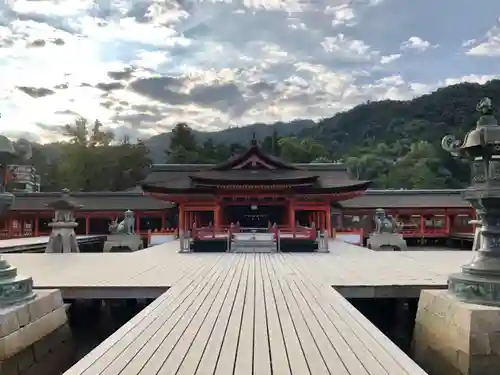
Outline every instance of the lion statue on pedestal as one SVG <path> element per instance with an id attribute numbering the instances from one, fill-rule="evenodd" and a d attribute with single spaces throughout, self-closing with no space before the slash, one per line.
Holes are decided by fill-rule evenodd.
<path id="1" fill-rule="evenodd" d="M 111 234 L 122 234 L 135 235 L 135 216 L 132 210 L 127 210 L 124 214 L 124 218 L 121 222 L 113 221 L 109 226 L 109 230 Z"/>

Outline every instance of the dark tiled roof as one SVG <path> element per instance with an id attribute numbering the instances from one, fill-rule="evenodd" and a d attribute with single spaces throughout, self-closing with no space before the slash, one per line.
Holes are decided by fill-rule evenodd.
<path id="1" fill-rule="evenodd" d="M 79 193 L 71 193 L 71 199 L 75 202 L 84 206 L 79 210 L 86 211 L 123 211 L 128 209 L 135 210 L 159 210 L 172 207 L 172 203 L 154 199 L 143 195 L 142 191 L 136 192 L 101 192 Z M 19 193 L 15 194 L 15 201 L 11 209 L 13 211 L 45 211 L 50 210 L 46 205 L 51 202 L 60 197 L 60 192 L 46 192 L 42 193 Z"/>
<path id="2" fill-rule="evenodd" d="M 344 208 L 366 208 L 370 209 L 383 208 L 466 208 L 471 207 L 469 203 L 462 198 L 461 194 L 461 190 L 418 190 L 367 190 L 364 195 L 341 203 Z"/>
<path id="3" fill-rule="evenodd" d="M 268 164 L 276 168 L 285 169 L 297 169 L 294 165 L 288 163 L 272 155 L 266 153 L 255 143 L 244 152 L 238 155 L 233 156 L 229 160 L 216 165 L 214 168 L 216 170 L 228 170 L 244 162 L 250 158 L 255 156 L 262 160 Z"/>
<path id="4" fill-rule="evenodd" d="M 276 180 L 290 178 L 303 178 L 309 176 L 318 176 L 321 188 L 333 188 L 345 186 L 352 186 L 365 183 L 365 181 L 359 181 L 351 180 L 348 175 L 347 169 L 343 164 L 329 163 L 317 163 L 305 164 L 300 164 L 293 164 L 297 169 L 292 170 L 288 169 L 281 169 L 269 170 L 265 169 L 249 170 L 213 170 L 214 165 L 207 164 L 203 165 L 195 165 L 191 164 L 185 165 L 153 165 L 151 173 L 146 178 L 143 182 L 143 186 L 147 186 L 162 187 L 170 189 L 188 189 L 192 187 L 191 177 L 212 179 L 222 181 L 250 181 L 264 178 L 269 180 L 276 179 Z"/>
<path id="5" fill-rule="evenodd" d="M 385 208 L 469 208 L 470 204 L 461 198 L 461 190 L 367 190 L 364 196 L 341 202 L 343 208 L 364 208 L 368 209 Z M 127 209 L 136 210 L 161 210 L 172 207 L 171 203 L 151 198 L 139 192 L 104 192 L 82 193 L 71 193 L 72 200 L 84 206 L 81 210 L 86 211 L 123 211 Z M 61 196 L 59 191 L 52 193 L 17 193 L 12 210 L 17 211 L 35 211 L 48 210 L 45 204 Z"/>
<path id="6" fill-rule="evenodd" d="M 272 181 L 300 179 L 310 179 L 315 180 L 319 177 L 317 173 L 311 173 L 301 170 L 284 170 L 280 169 L 272 170 L 265 169 L 245 170 L 230 170 L 224 171 L 212 170 L 202 171 L 198 173 L 190 174 L 190 177 L 194 180 L 202 179 L 200 180 L 229 181 L 233 182 L 238 181 Z"/>

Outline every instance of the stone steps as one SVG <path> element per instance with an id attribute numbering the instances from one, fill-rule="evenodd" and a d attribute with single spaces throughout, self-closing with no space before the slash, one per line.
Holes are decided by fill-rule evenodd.
<path id="1" fill-rule="evenodd" d="M 233 241 L 233 243 L 244 247 L 244 246 L 257 247 L 263 247 L 274 246 L 276 242 L 272 241 L 268 241 L 246 240 L 239 240 L 237 241 Z"/>
<path id="2" fill-rule="evenodd" d="M 276 244 L 273 235 L 268 233 L 247 233 L 241 234 L 235 234 L 231 246 L 231 252 L 237 252 L 254 253 L 256 252 L 267 253 L 276 251 Z"/>
<path id="3" fill-rule="evenodd" d="M 275 252 L 275 248 L 264 248 L 242 247 L 238 247 L 236 246 L 231 248 L 231 252 L 236 253 L 270 253 Z"/>

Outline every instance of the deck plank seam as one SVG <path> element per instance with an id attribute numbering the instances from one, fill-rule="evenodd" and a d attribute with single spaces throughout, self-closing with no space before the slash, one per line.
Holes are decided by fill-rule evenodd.
<path id="1" fill-rule="evenodd" d="M 253 358 L 253 342 L 254 318 L 253 314 L 254 292 L 255 286 L 253 282 L 255 271 L 255 263 L 253 257 L 249 255 L 248 259 L 248 274 L 247 281 L 243 303 L 238 338 L 238 346 L 234 361 L 233 374 L 243 375 L 244 374 L 253 374 L 252 364 Z"/>
<path id="2" fill-rule="evenodd" d="M 273 284 L 270 277 L 268 270 L 267 260 L 268 258 L 264 257 L 264 266 L 265 271 L 261 272 L 262 274 L 264 286 L 267 283 L 268 290 L 270 302 L 272 301 L 273 311 L 276 315 L 276 319 L 278 323 L 280 333 L 278 341 L 282 346 L 285 356 L 288 370 L 288 374 L 292 375 L 292 368 L 290 360 L 290 356 L 289 351 L 286 345 L 286 342 L 280 315 L 278 311 L 277 301 L 276 300 L 272 285 Z M 268 328 L 269 341 L 270 339 L 269 345 L 271 362 L 273 370 L 275 365 L 276 366 L 272 360 L 272 350 L 271 333 Z M 266 316 L 269 316 L 268 312 L 266 312 Z M 261 265 L 262 268 L 262 262 Z"/>
<path id="3" fill-rule="evenodd" d="M 191 323 L 197 315 L 200 310 L 213 291 L 215 285 L 215 296 L 224 284 L 225 281 L 231 274 L 231 269 L 235 267 L 220 267 L 215 274 L 213 279 L 207 282 L 205 277 L 200 278 L 201 282 L 206 281 L 201 289 L 187 306 L 186 305 L 179 317 L 175 320 L 170 328 L 163 334 L 158 335 L 159 339 L 158 344 L 154 346 L 152 352 L 148 355 L 146 360 L 143 365 L 139 368 L 137 374 L 144 373 L 148 374 L 147 370 L 148 366 L 157 366 L 157 362 L 152 360 L 155 356 L 161 356 L 167 349 L 168 352 L 158 368 L 153 372 L 158 375 L 162 368 L 172 354 L 185 331 L 189 328 Z M 169 341 L 173 336 L 173 333 L 177 328 L 182 330 L 168 351 Z M 154 335 L 169 327 L 165 324 L 161 324 L 156 331 Z M 162 321 L 165 323 L 172 319 L 172 314 L 171 314 Z M 146 347 L 144 346 L 138 351 L 136 355 L 142 354 Z M 124 369 L 129 365 L 136 356 L 126 363 Z M 184 329 L 179 328 L 186 322 Z M 192 312 L 193 306 L 197 306 Z M 233 275 L 236 270 L 232 270 Z"/>
<path id="4" fill-rule="evenodd" d="M 220 358 L 224 345 L 227 333 L 231 319 L 234 308 L 242 282 L 245 278 L 245 274 L 244 270 L 247 268 L 246 261 L 246 255 L 243 259 L 243 272 L 239 272 L 238 282 L 232 298 L 231 305 L 230 309 L 228 313 L 229 317 L 225 324 L 221 340 L 215 361 L 213 371 L 214 375 L 216 373 L 219 363 Z M 225 300 L 223 300 L 220 307 L 217 315 L 210 329 L 208 337 L 203 347 L 199 360 L 195 369 L 194 374 L 197 374 L 203 361 L 205 353 L 212 339 L 215 341 L 215 338 L 212 336 L 217 325 L 220 322 L 221 314 L 225 306 L 224 304 Z M 230 291 L 228 287 L 228 289 L 226 296 L 226 298 Z"/>
<path id="5" fill-rule="evenodd" d="M 181 264 L 182 268 L 178 270 L 178 273 L 175 278 L 170 283 L 169 288 L 181 281 L 190 271 L 192 269 L 200 266 L 200 263 L 203 265 L 202 261 L 194 263 L 187 260 L 188 259 L 183 259 Z M 159 266 L 158 264 L 150 269 L 158 270 L 158 274 L 163 274 L 169 272 L 172 266 L 167 267 L 167 270 L 163 265 Z M 136 279 L 144 275 L 147 271 L 134 275 L 129 281 L 137 281 Z M 219 257 L 213 261 L 216 263 L 221 259 Z M 148 276 L 151 277 L 151 274 L 148 273 Z M 178 264 L 176 268 L 180 268 Z"/>
<path id="6" fill-rule="evenodd" d="M 279 279 L 279 277 L 276 277 L 276 281 L 280 290 L 280 291 L 283 296 L 287 311 L 288 314 L 291 318 L 293 328 L 301 349 L 302 354 L 306 362 L 309 373 L 312 374 L 311 367 L 311 366 L 307 358 L 303 344 L 300 336 L 298 330 L 297 325 L 290 310 L 289 302 L 286 297 L 284 293 L 282 284 Z M 275 269 L 274 271 L 274 276 L 277 276 Z"/>
<path id="7" fill-rule="evenodd" d="M 241 336 L 242 328 L 244 317 L 246 307 L 246 303 L 245 303 L 247 296 L 248 290 L 248 286 L 250 278 L 251 273 L 250 269 L 250 265 L 248 265 L 248 267 L 246 277 L 246 281 L 244 291 L 243 301 L 239 322 L 240 322 L 238 331 L 238 335 L 236 344 L 234 360 L 233 361 L 232 374 L 235 375 L 237 364 L 240 345 Z M 245 258 L 248 263 L 248 257 L 245 257 Z"/>
<path id="8" fill-rule="evenodd" d="M 346 374 L 350 373 L 346 364 L 342 359 L 334 345 L 330 338 L 329 339 L 325 329 L 314 312 L 307 297 L 303 293 L 297 286 L 296 281 L 292 280 L 292 285 L 294 285 L 296 289 L 296 292 L 298 292 L 307 306 L 309 311 L 314 318 L 316 318 L 316 321 L 323 335 L 326 336 L 327 340 L 335 353 L 338 361 L 342 365 L 344 370 Z M 313 339 L 315 343 L 317 349 L 323 360 L 325 365 L 328 369 L 330 374 L 333 372 L 330 369 L 329 363 L 326 359 L 320 347 L 316 338 L 317 336 L 314 334 L 310 323 L 307 322 L 305 315 L 303 310 L 299 308 L 302 316 Z M 293 298 L 296 300 L 297 306 L 301 305 L 295 296 L 296 294 L 289 283 L 288 287 Z"/>
<path id="9" fill-rule="evenodd" d="M 298 335 L 294 329 L 291 315 L 287 314 L 287 308 L 285 302 L 285 296 L 280 292 L 277 277 L 273 272 L 269 272 L 270 262 L 265 266 L 271 281 L 272 279 L 271 290 L 273 294 L 276 305 L 277 312 L 281 326 L 281 330 L 286 351 L 289 353 L 288 358 L 291 373 L 307 373 L 312 374 L 304 353 L 303 347 L 301 347 Z M 301 352 L 302 356 L 294 355 L 295 351 Z M 285 328 L 286 324 L 289 327 Z"/>
<path id="10" fill-rule="evenodd" d="M 359 325 L 358 320 L 361 319 L 366 319 L 357 309 L 355 316 L 350 312 L 354 311 L 347 311 L 344 307 L 344 302 L 348 303 L 340 294 L 331 288 L 323 285 L 322 291 L 318 287 L 314 282 L 305 283 L 302 279 L 303 286 L 308 289 L 313 288 L 317 289 L 318 293 L 321 295 L 330 295 L 327 299 L 327 303 L 330 308 L 335 311 L 337 315 L 359 340 L 364 343 L 366 348 L 370 351 L 374 359 L 384 368 L 384 363 L 380 362 L 380 357 L 373 352 L 373 350 L 378 348 L 404 371 L 408 374 L 405 365 L 400 363 L 399 359 L 400 355 L 396 358 L 393 354 L 395 349 L 400 354 L 406 355 L 398 348 L 394 344 L 388 348 L 385 344 L 380 342 L 374 338 L 371 331 L 366 330 L 366 328 Z M 369 348 L 359 335 L 360 331 L 355 329 L 357 324 L 372 340 L 374 345 Z M 336 307 L 340 307 L 348 314 L 349 320 L 352 324 L 345 320 L 345 315 L 340 313 Z M 308 273 L 306 273 L 305 277 L 312 281 Z M 334 299 L 338 303 L 334 305 L 332 299 Z M 374 325 L 373 330 L 378 330 Z M 348 305 L 353 309 L 352 305 Z M 369 324 L 372 325 L 371 321 Z"/>
<path id="11" fill-rule="evenodd" d="M 138 349 L 131 359 L 127 361 L 120 374 L 124 371 L 131 372 L 127 366 L 136 364 L 132 361 L 139 355 L 145 355 L 146 358 L 140 366 L 133 373 L 141 373 L 154 364 L 149 363 L 154 357 L 158 356 L 159 351 L 168 344 L 171 334 L 187 320 L 189 324 L 193 320 L 203 303 L 210 295 L 213 289 L 219 282 L 223 283 L 228 274 L 223 272 L 228 268 L 229 263 L 214 270 L 213 274 L 200 275 L 196 288 L 191 292 L 167 314 L 163 313 L 156 327 L 149 327 L 153 330 L 146 341 L 145 345 Z M 165 357 L 166 362 L 173 351 L 178 340 L 182 337 L 182 332 Z M 159 368 L 153 371 L 158 374 L 164 362 L 162 362 Z M 192 312 L 193 305 L 199 307 Z M 151 352 L 146 351 L 153 344 Z M 156 338 L 158 342 L 155 342 Z"/>
<path id="12" fill-rule="evenodd" d="M 372 338 L 376 341 L 378 345 L 386 351 L 388 355 L 392 357 L 409 375 L 427 375 L 427 373 L 422 369 L 408 356 L 364 316 L 350 304 L 343 297 L 339 302 L 347 313 L 352 317 L 356 324 L 369 333 Z"/>
<path id="13" fill-rule="evenodd" d="M 258 375 L 256 374 L 255 373 L 255 355 L 256 349 L 255 351 L 256 339 L 256 301 L 257 291 L 256 284 L 257 274 L 255 254 L 252 254 L 251 258 L 253 262 L 254 271 L 252 283 L 254 287 L 253 290 L 253 305 L 252 307 L 253 311 L 252 315 L 253 319 L 252 330 L 252 362 L 251 373 L 254 375 Z"/>
<path id="14" fill-rule="evenodd" d="M 263 254 L 258 254 L 259 261 L 259 265 L 261 280 L 263 287 L 263 292 L 264 296 L 263 300 L 264 308 L 264 312 L 266 319 L 266 327 L 268 346 L 268 351 L 269 361 L 271 368 L 271 373 L 273 373 L 273 357 L 271 345 L 272 345 L 270 328 L 269 323 L 269 312 L 266 299 L 266 295 L 264 283 L 264 272 L 262 262 L 263 258 L 266 259 L 261 255 Z"/>
<path id="15" fill-rule="evenodd" d="M 383 370 L 385 374 L 389 374 L 387 370 L 377 357 L 377 355 L 373 352 L 372 348 L 368 347 L 364 341 L 353 331 L 351 326 L 343 319 L 342 314 L 331 303 L 329 305 L 332 311 L 327 311 L 324 303 L 319 302 L 318 297 L 323 297 L 322 290 L 318 288 L 316 284 L 311 278 L 310 274 L 306 271 L 305 275 L 302 275 L 301 282 L 304 287 L 311 294 L 313 299 L 323 312 L 330 324 L 335 329 L 339 336 L 355 355 L 358 360 L 370 374 L 374 369 L 372 366 L 368 366 L 364 361 L 371 360 L 373 364 L 377 364 Z M 357 343 L 370 355 L 368 356 L 361 357 L 359 351 L 352 344 Z M 347 331 L 351 334 L 355 341 L 348 340 Z M 303 279 L 304 277 L 310 280 L 306 285 Z M 310 289 L 312 288 L 316 289 L 316 294 Z M 296 270 L 296 274 L 300 274 L 300 271 Z M 279 261 L 284 261 L 284 258 Z M 340 330 L 342 326 L 344 329 Z M 334 316 L 330 313 L 333 312 Z"/>
<path id="16" fill-rule="evenodd" d="M 305 316 L 303 311 L 300 307 L 300 303 L 298 301 L 295 297 L 295 293 L 291 290 L 290 282 L 295 284 L 295 280 L 292 279 L 289 283 L 289 281 L 284 282 L 286 283 L 289 290 L 291 298 L 294 299 L 300 314 L 307 328 L 309 333 L 312 338 L 318 353 L 321 357 L 324 364 L 330 375 L 332 372 L 329 365 L 320 348 L 318 343 L 317 338 L 313 332 L 309 323 Z M 311 314 L 315 317 L 318 324 L 329 343 L 335 353 L 339 363 L 343 366 L 345 375 L 350 373 L 350 372 L 331 340 L 331 339 L 320 322 L 318 318 L 310 306 L 308 302 L 306 297 L 302 294 L 304 300 L 308 306 Z M 271 266 L 276 273 L 277 271 L 276 267 L 273 265 L 273 261 L 270 259 Z M 283 263 L 280 263 L 280 259 L 275 259 L 276 263 L 282 266 Z"/>
<path id="17" fill-rule="evenodd" d="M 152 319 L 146 321 L 145 325 L 136 337 L 131 337 L 130 341 L 121 342 L 124 346 L 117 355 L 115 355 L 108 359 L 108 362 L 101 371 L 93 367 L 92 375 L 99 372 L 100 374 L 109 373 L 114 374 L 126 371 L 130 372 L 127 366 L 132 363 L 136 364 L 140 361 L 132 362 L 143 349 L 148 347 L 151 341 L 156 337 L 158 332 L 163 326 L 166 319 L 178 311 L 171 311 L 171 305 L 170 301 L 164 301 L 163 310 Z M 192 293 L 202 290 L 207 286 L 200 283 L 192 285 L 196 280 L 192 280 L 187 287 L 176 294 L 175 299 L 182 299 L 181 303 L 176 304 L 174 310 L 178 310 L 182 306 L 182 301 L 190 297 Z M 218 276 L 221 271 L 219 267 L 211 270 L 206 275 Z M 126 361 L 119 361 L 124 358 Z M 134 375 L 140 371 L 137 370 Z"/>
<path id="18" fill-rule="evenodd" d="M 183 356 L 175 371 L 175 375 L 177 375 L 184 361 L 196 339 L 215 303 L 222 290 L 223 298 L 217 312 L 212 328 L 214 327 L 227 299 L 231 288 L 228 287 L 223 290 L 225 283 L 223 282 L 215 295 L 208 308 L 200 324 L 192 338 L 191 342 Z M 240 284 L 242 272 L 238 272 L 242 264 L 244 265 L 244 258 L 239 260 L 237 264 L 236 263 L 235 271 L 233 272 L 229 281 L 229 285 L 230 287 L 237 276 L 238 280 L 237 286 Z M 163 369 L 163 363 L 162 366 L 158 373 L 161 373 Z M 185 330 L 184 329 L 183 335 L 185 331 L 190 326 L 186 326 Z M 210 339 L 209 335 L 207 342 L 208 343 Z M 202 355 L 200 355 L 200 360 L 201 362 Z M 165 358 L 165 362 L 169 358 Z M 228 272 L 227 276 L 231 275 Z"/>
<path id="19" fill-rule="evenodd" d="M 155 314 L 149 313 L 147 318 L 143 319 L 140 323 L 145 326 L 139 332 L 128 332 L 120 338 L 120 340 L 115 343 L 112 349 L 116 350 L 119 344 L 125 345 L 117 354 L 110 351 L 109 355 L 113 354 L 113 356 L 108 359 L 108 363 L 103 365 L 105 367 L 98 373 L 108 372 L 108 369 L 112 366 L 116 366 L 115 360 L 119 358 L 129 351 L 133 351 L 134 345 L 136 345 L 138 338 L 143 337 L 152 326 L 164 317 L 165 312 L 168 311 L 171 305 L 183 296 L 184 291 L 189 290 L 195 280 L 191 280 L 178 294 L 173 293 L 161 303 L 161 311 L 154 311 Z M 193 290 L 198 285 L 195 285 L 185 298 L 189 297 Z M 101 363 L 108 352 L 100 358 Z M 130 333 L 132 337 L 126 337 Z M 124 363 L 126 367 L 128 362 Z M 172 296 L 172 299 L 167 299 Z M 92 371 L 96 370 L 94 367 Z M 91 365 L 90 369 L 92 369 Z"/>
<path id="20" fill-rule="evenodd" d="M 163 294 L 150 305 L 133 318 L 107 339 L 99 346 L 92 351 L 81 361 L 78 363 L 84 363 L 84 361 L 90 361 L 90 364 L 85 368 L 79 371 L 77 366 L 72 367 L 66 375 L 77 374 L 83 374 L 91 366 L 114 347 L 119 341 L 126 338 L 130 334 L 149 317 L 161 311 L 163 312 L 167 307 L 162 304 L 169 299 L 173 288 L 171 288 Z M 217 264 L 211 265 L 202 265 L 194 272 L 201 272 L 208 268 L 209 268 L 208 273 L 215 268 Z M 195 280 L 187 281 L 183 289 L 187 289 Z M 97 354 L 100 350 L 97 349 L 107 347 L 105 351 L 99 354 Z"/>
<path id="21" fill-rule="evenodd" d="M 342 302 L 347 302 L 340 294 L 328 286 L 325 285 L 319 286 L 312 282 L 306 283 L 302 280 L 301 282 L 306 289 L 311 290 L 311 288 L 315 288 L 319 296 L 323 297 L 327 297 L 327 304 L 343 322 L 345 326 L 349 328 L 359 341 L 364 343 L 365 347 L 369 350 L 375 360 L 376 359 L 384 368 L 384 364 L 380 362 L 380 358 L 372 351 L 378 347 L 382 347 L 385 351 L 386 348 L 378 342 L 374 342 L 378 345 L 368 347 L 366 342 L 359 336 L 359 331 L 355 330 L 355 327 L 348 322 L 345 318 L 346 316 L 340 312 L 339 307 L 347 313 L 342 307 Z M 364 316 L 356 310 L 356 316 L 349 315 L 353 323 L 356 324 L 356 320 Z M 373 339 L 371 332 L 365 330 L 366 333 Z M 305 276 L 311 281 L 310 275 L 306 272 Z M 390 356 L 397 364 L 397 360 L 391 355 Z M 335 300 L 336 304 L 333 304 L 333 299 Z M 396 351 L 401 351 L 398 347 Z"/>

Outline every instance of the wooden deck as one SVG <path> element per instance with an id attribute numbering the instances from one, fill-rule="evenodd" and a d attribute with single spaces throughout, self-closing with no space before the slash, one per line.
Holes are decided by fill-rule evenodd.
<path id="1" fill-rule="evenodd" d="M 0 240 L 0 254 L 9 253 L 18 253 L 36 251 L 44 248 L 47 244 L 49 240 L 49 236 L 42 236 L 38 237 L 26 237 L 20 238 L 4 239 Z M 91 243 L 95 241 L 101 240 L 106 236 L 102 235 L 90 235 L 86 236 L 76 236 L 79 244 Z"/>
<path id="2" fill-rule="evenodd" d="M 271 253 L 265 254 L 239 253 L 178 253 L 179 243 L 173 242 L 130 253 L 28 254 L 9 254 L 4 257 L 19 269 L 20 273 L 33 276 L 36 288 L 60 288 L 66 298 L 130 298 L 153 297 L 157 299 L 68 371 L 65 375 L 193 375 L 296 375 L 336 374 L 343 375 L 424 375 L 423 371 L 353 307 L 344 297 L 417 297 L 422 288 L 445 288 L 447 275 L 472 259 L 473 252 L 446 251 L 376 252 L 340 241 L 331 241 L 330 253 Z"/>
<path id="3" fill-rule="evenodd" d="M 207 263 L 200 263 L 186 270 L 184 276 L 170 289 L 68 371 L 65 375 L 161 375 L 287 375 L 321 375 L 325 374 L 352 375 L 421 375 L 426 374 L 370 323 L 341 296 L 327 284 L 322 283 L 305 261 L 297 257 L 272 254 L 224 254 Z"/>
<path id="4" fill-rule="evenodd" d="M 3 255 L 12 265 L 16 266 L 21 274 L 33 276 L 35 288 L 60 288 L 66 298 L 155 298 L 180 281 L 192 270 L 202 266 L 215 264 L 231 255 L 224 253 L 202 254 L 198 253 L 178 254 L 179 242 L 172 242 L 132 253 L 28 254 L 9 254 Z M 418 297 L 422 288 L 445 288 L 448 274 L 458 270 L 460 266 L 470 261 L 473 255 L 471 252 L 449 251 L 375 252 L 340 241 L 332 241 L 331 252 L 323 254 L 315 253 L 288 254 L 282 253 L 267 255 L 301 269 L 322 284 L 333 286 L 346 297 Z"/>

